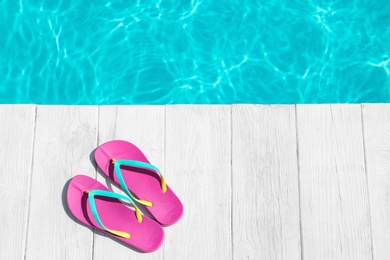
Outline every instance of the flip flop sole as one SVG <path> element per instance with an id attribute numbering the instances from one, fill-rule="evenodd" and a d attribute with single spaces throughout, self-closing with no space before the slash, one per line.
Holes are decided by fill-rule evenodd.
<path id="1" fill-rule="evenodd" d="M 160 177 L 155 171 L 122 165 L 121 170 L 125 183 L 130 192 L 140 199 L 150 201 L 153 203 L 153 207 L 147 207 L 148 210 L 159 223 L 165 226 L 171 225 L 177 222 L 183 215 L 183 207 L 181 202 L 167 184 L 167 190 L 164 194 L 161 188 Z M 113 140 L 100 145 L 95 151 L 94 156 L 97 164 L 103 173 L 117 184 L 120 185 L 111 162 L 112 157 L 118 160 L 124 159 L 127 160 L 135 160 L 151 164 L 141 150 L 133 144 L 126 141 L 118 140 Z"/>
<path id="2" fill-rule="evenodd" d="M 133 247 L 145 252 L 151 252 L 157 250 L 161 245 L 164 239 L 164 232 L 161 226 L 156 222 L 144 216 L 141 223 L 136 219 L 135 211 L 125 205 L 117 199 L 110 198 L 99 196 L 95 197 L 96 208 L 102 223 L 108 228 L 129 233 L 132 236 L 128 239 L 114 235 L 102 229 L 93 217 L 88 200 L 87 190 L 100 190 L 109 191 L 106 187 L 94 179 L 90 177 L 82 175 L 77 175 L 71 180 L 67 189 L 67 201 L 69 209 L 76 219 L 87 226 L 101 230 L 107 234 Z"/>

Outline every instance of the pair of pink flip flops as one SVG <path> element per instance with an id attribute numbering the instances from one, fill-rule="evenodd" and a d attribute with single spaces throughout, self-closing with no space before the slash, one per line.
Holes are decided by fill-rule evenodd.
<path id="1" fill-rule="evenodd" d="M 145 252 L 151 252 L 157 250 L 161 245 L 164 239 L 164 232 L 162 226 L 168 226 L 177 222 L 183 214 L 183 206 L 178 198 L 165 182 L 163 175 L 155 166 L 151 165 L 140 149 L 127 141 L 115 140 L 103 144 L 95 150 L 94 157 L 97 164 L 103 173 L 115 183 L 120 186 L 127 196 L 121 195 L 108 190 L 104 185 L 92 178 L 84 175 L 77 175 L 70 181 L 67 190 L 67 201 L 69 209 L 77 219 L 86 225 L 103 231 L 131 246 Z M 138 205 L 143 205 L 150 213 L 154 217 L 155 221 L 141 214 Z M 127 206 L 129 203 L 133 208 Z"/>

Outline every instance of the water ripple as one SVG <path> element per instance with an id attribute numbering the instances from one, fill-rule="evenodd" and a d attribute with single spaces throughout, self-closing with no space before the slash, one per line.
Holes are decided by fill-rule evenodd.
<path id="1" fill-rule="evenodd" d="M 288 1 L 272 0 L 268 1 L 228 0 L 223 2 L 191 0 L 179 1 L 170 0 L 146 1 L 95 0 L 91 1 L 59 0 L 44 0 L 40 2 L 28 0 L 2 0 L 0 4 L 0 31 L 3 35 L 0 39 L 0 103 L 75 104 L 158 104 L 197 103 L 201 104 L 260 103 L 337 103 L 390 102 L 390 7 L 390 2 L 385 0 L 351 1 L 310 1 L 296 0 Z"/>

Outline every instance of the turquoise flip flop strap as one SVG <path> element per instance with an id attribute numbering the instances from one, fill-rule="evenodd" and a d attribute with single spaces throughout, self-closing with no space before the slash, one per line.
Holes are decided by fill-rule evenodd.
<path id="1" fill-rule="evenodd" d="M 120 167 L 122 165 L 133 167 L 146 169 L 154 171 L 160 175 L 161 181 L 161 188 L 163 192 L 164 193 L 165 193 L 167 189 L 164 177 L 163 175 L 157 167 L 153 165 L 148 163 L 135 160 L 121 160 L 123 159 L 117 160 L 113 158 L 112 157 L 111 161 L 114 165 L 114 170 L 117 177 L 120 185 L 124 191 L 130 198 L 139 203 L 146 206 L 153 206 L 153 203 L 149 201 L 138 199 L 129 191 L 125 183 Z"/>
<path id="2" fill-rule="evenodd" d="M 99 196 L 117 199 L 130 203 L 134 206 L 136 215 L 138 222 L 142 222 L 142 216 L 139 209 L 131 199 L 123 195 L 108 191 L 100 190 L 87 190 L 84 192 L 88 194 L 88 199 L 91 211 L 93 216 L 95 220 L 103 230 L 104 230 L 115 235 L 125 238 L 130 238 L 131 236 L 129 233 L 121 231 L 110 229 L 105 226 L 102 222 L 97 211 L 96 205 L 95 202 L 95 196 Z"/>

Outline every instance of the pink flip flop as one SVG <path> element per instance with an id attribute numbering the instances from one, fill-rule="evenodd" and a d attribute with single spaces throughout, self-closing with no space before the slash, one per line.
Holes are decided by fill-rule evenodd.
<path id="1" fill-rule="evenodd" d="M 157 250 L 161 245 L 164 239 L 164 232 L 161 226 L 156 222 L 146 217 L 141 215 L 139 210 L 132 200 L 126 196 L 109 191 L 106 187 L 94 179 L 90 177 L 82 175 L 78 175 L 71 180 L 67 189 L 67 201 L 69 209 L 78 220 L 87 226 L 98 229 L 131 246 L 145 252 L 151 252 Z M 121 201 L 133 204 L 135 211 L 123 204 Z"/>
<path id="2" fill-rule="evenodd" d="M 146 207 L 154 218 L 161 224 L 165 226 L 171 225 L 177 222 L 183 214 L 183 208 L 182 204 L 178 198 L 165 182 L 164 177 L 157 167 L 151 165 L 146 157 L 139 148 L 133 144 L 126 141 L 118 140 L 113 140 L 100 145 L 95 151 L 94 156 L 97 164 L 104 174 L 118 184 L 130 198 Z"/>

